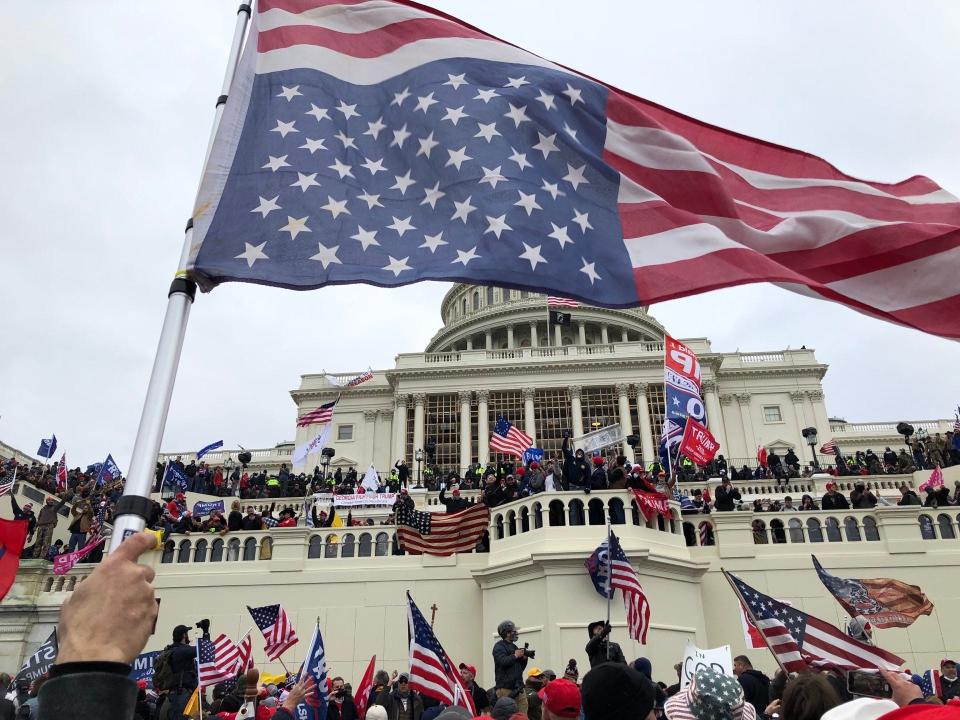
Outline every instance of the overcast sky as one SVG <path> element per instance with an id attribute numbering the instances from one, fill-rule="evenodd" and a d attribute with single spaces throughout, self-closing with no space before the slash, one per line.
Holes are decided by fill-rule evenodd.
<path id="1" fill-rule="evenodd" d="M 163 3 L 45 1 L 19 4 L 1 23 L 0 154 L 2 165 L 0 253 L 3 350 L 0 354 L 0 439 L 31 454 L 42 437 L 55 431 L 71 465 L 97 461 L 109 451 L 126 470 L 172 276 L 197 184 L 232 32 L 237 0 L 173 0 Z M 489 0 L 482 2 L 435 2 L 435 6 L 529 50 L 657 102 L 718 125 L 821 155 L 849 174 L 879 181 L 895 181 L 921 173 L 960 194 L 960 5 L 950 0 L 775 2 L 528 2 Z M 220 438 L 230 446 L 265 447 L 293 437 L 295 409 L 289 395 L 303 373 L 391 367 L 396 353 L 420 351 L 440 325 L 439 303 L 448 285 L 429 282 L 393 291 L 353 285 L 304 293 L 237 284 L 224 285 L 195 302 L 162 448 L 191 451 Z M 824 382 L 829 413 L 854 421 L 947 418 L 960 400 L 958 345 L 762 284 L 656 305 L 650 312 L 678 337 L 710 337 L 715 351 L 765 351 L 805 345 L 831 366 Z"/>

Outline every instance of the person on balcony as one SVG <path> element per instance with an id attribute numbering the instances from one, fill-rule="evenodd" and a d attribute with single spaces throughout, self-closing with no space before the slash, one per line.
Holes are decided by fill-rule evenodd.
<path id="1" fill-rule="evenodd" d="M 821 510 L 832 510 L 849 509 L 850 505 L 845 496 L 837 492 L 837 486 L 835 482 L 831 482 L 826 484 L 826 493 L 821 499 Z"/>
<path id="2" fill-rule="evenodd" d="M 923 502 L 923 506 L 929 508 L 937 508 L 950 505 L 949 491 L 944 485 L 937 488 L 928 487 L 926 489 L 926 495 Z"/>
<path id="3" fill-rule="evenodd" d="M 441 487 L 438 501 L 446 507 L 446 514 L 453 514 L 468 509 L 470 505 L 469 501 L 461 497 L 460 488 L 454 487 L 451 491 L 452 498 L 446 497 L 446 487 Z"/>
<path id="4" fill-rule="evenodd" d="M 867 490 L 864 482 L 858 481 L 855 485 L 853 490 L 850 495 L 850 506 L 854 509 L 871 509 L 877 505 L 877 498 L 871 491 Z"/>
<path id="5" fill-rule="evenodd" d="M 572 489 L 583 490 L 589 488 L 590 469 L 582 449 L 577 449 L 575 453 L 570 450 L 570 432 L 565 430 L 561 448 L 564 458 L 563 475 L 564 490 Z"/>
<path id="6" fill-rule="evenodd" d="M 608 483 L 607 472 L 604 466 L 604 459 L 600 456 L 594 456 L 592 460 L 593 470 L 590 476 L 589 485 L 590 490 L 604 490 L 608 488 Z"/>
<path id="7" fill-rule="evenodd" d="M 720 485 L 716 490 L 716 496 L 714 502 L 714 508 L 718 511 L 734 511 L 736 503 L 740 503 L 741 495 L 738 489 L 733 486 L 728 478 L 723 478 Z"/>
<path id="8" fill-rule="evenodd" d="M 918 495 L 905 484 L 902 484 L 899 489 L 901 494 L 901 497 L 897 503 L 898 506 L 907 506 L 914 505 L 918 506 L 922 504 Z"/>
<path id="9" fill-rule="evenodd" d="M 407 487 L 410 472 L 405 460 L 400 459 L 395 463 L 394 467 L 397 471 L 397 478 L 401 487 Z"/>

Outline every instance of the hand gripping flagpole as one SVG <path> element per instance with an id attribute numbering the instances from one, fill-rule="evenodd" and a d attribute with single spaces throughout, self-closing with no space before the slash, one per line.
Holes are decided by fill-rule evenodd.
<path id="1" fill-rule="evenodd" d="M 156 463 L 168 413 L 191 307 L 196 293 L 196 283 L 185 276 L 181 269 L 172 282 L 168 294 L 168 302 L 135 442 L 123 496 L 117 503 L 113 534 L 111 538 L 110 552 L 115 551 L 126 537 L 143 529 L 151 511 L 150 499 Z M 250 4 L 239 5 L 233 39 L 220 95 L 217 100 L 214 119 L 204 162 L 204 167 L 208 161 L 239 58 L 251 12 Z M 187 224 L 179 267 L 185 268 L 192 243 L 193 223 L 192 218 Z"/>

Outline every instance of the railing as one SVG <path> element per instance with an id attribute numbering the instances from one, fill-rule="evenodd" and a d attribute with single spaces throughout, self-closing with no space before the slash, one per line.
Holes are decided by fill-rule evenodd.
<path id="1" fill-rule="evenodd" d="M 918 517 L 921 536 L 924 540 L 948 540 L 955 541 L 958 537 L 958 530 L 960 530 L 960 509 L 953 507 L 938 509 L 923 508 Z"/>
<path id="2" fill-rule="evenodd" d="M 898 423 L 894 422 L 884 423 L 861 423 L 831 422 L 830 427 L 831 432 L 862 434 L 871 433 L 895 436 L 899 434 L 896 429 Z M 951 421 L 931 420 L 933 421 L 910 421 L 916 431 L 923 430 L 932 433 L 944 433 L 952 428 Z"/>
<path id="3" fill-rule="evenodd" d="M 784 353 L 739 353 L 739 356 L 742 363 L 750 364 L 757 363 L 780 363 L 784 362 Z"/>

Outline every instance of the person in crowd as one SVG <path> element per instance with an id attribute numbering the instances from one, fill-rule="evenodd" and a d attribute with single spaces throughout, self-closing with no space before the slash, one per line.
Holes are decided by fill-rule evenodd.
<path id="1" fill-rule="evenodd" d="M 864 482 L 858 480 L 850 494 L 850 506 L 854 509 L 869 509 L 875 507 L 877 503 L 877 498 L 871 491 L 867 489 Z"/>
<path id="2" fill-rule="evenodd" d="M 365 720 L 389 720 L 389 716 L 385 707 L 376 704 L 368 706 L 366 714 Z"/>
<path id="3" fill-rule="evenodd" d="M 800 508 L 801 511 L 814 511 L 818 509 L 814 500 L 810 494 L 804 494 L 801 499 L 801 503 Z"/>
<path id="4" fill-rule="evenodd" d="M 332 685 L 330 699 L 328 703 L 326 716 L 328 720 L 360 720 L 353 698 L 348 695 L 345 686 L 344 679 L 338 675 L 332 679 Z"/>
<path id="5" fill-rule="evenodd" d="M 467 690 L 471 694 L 477 713 L 482 713 L 490 707 L 490 701 L 487 692 L 476 683 L 476 667 L 465 663 L 460 663 L 458 667 L 461 677 Z"/>
<path id="6" fill-rule="evenodd" d="M 402 673 L 398 676 L 395 690 L 387 687 L 377 698 L 376 704 L 384 707 L 387 713 L 388 720 L 420 720 L 424 710 L 423 700 L 420 695 L 409 688 L 409 674 Z"/>
<path id="7" fill-rule="evenodd" d="M 518 635 L 515 623 L 509 620 L 504 620 L 498 626 L 497 631 L 500 638 L 494 646 L 492 652 L 495 673 L 495 698 L 515 697 L 521 712 L 527 712 L 526 698 L 522 695 L 523 679 L 523 672 L 528 662 L 525 649 L 518 647 L 515 643 Z"/>
<path id="8" fill-rule="evenodd" d="M 461 497 L 461 493 L 459 487 L 454 487 L 451 491 L 452 497 L 446 497 L 446 489 L 445 485 L 441 487 L 438 500 L 441 504 L 445 505 L 447 514 L 453 514 L 468 509 L 470 505 L 469 501 Z"/>
<path id="9" fill-rule="evenodd" d="M 564 670 L 563 677 L 568 680 L 577 684 L 579 684 L 579 671 L 576 659 L 571 658 Z"/>
<path id="10" fill-rule="evenodd" d="M 950 505 L 949 491 L 946 486 L 942 486 L 935 488 L 928 486 L 925 490 L 925 496 L 923 502 L 924 507 L 933 508 L 937 508 Z"/>
<path id="11" fill-rule="evenodd" d="M 784 499 L 783 504 L 780 508 L 779 512 L 795 512 L 799 509 L 793 505 L 793 501 L 791 496 L 786 496 Z"/>
<path id="12" fill-rule="evenodd" d="M 63 548 L 64 544 L 62 539 L 58 539 L 49 547 L 46 556 L 46 560 L 52 562 L 54 559 L 56 557 L 64 552 Z"/>
<path id="13" fill-rule="evenodd" d="M 577 449 L 575 453 L 570 450 L 570 433 L 566 430 L 561 446 L 561 450 L 564 458 L 563 471 L 563 490 L 589 490 L 591 472 L 582 449 Z"/>
<path id="14" fill-rule="evenodd" d="M 954 698 L 960 698 L 960 678 L 958 678 L 956 662 L 951 659 L 943 659 L 940 664 L 942 695 L 941 693 L 940 698 L 944 703 Z"/>
<path id="15" fill-rule="evenodd" d="M 846 627 L 846 634 L 857 641 L 871 645 L 873 644 L 873 627 L 862 615 L 848 619 Z"/>
<path id="16" fill-rule="evenodd" d="M 581 717 L 582 702 L 580 689 L 577 684 L 565 679 L 555 679 L 546 683 L 543 688 L 539 691 L 538 696 L 542 703 L 541 714 L 542 720 L 557 720 Z"/>
<path id="17" fill-rule="evenodd" d="M 609 640 L 609 635 L 611 631 L 611 626 L 603 620 L 590 623 L 587 629 L 589 640 L 585 647 L 591 667 L 592 668 L 605 662 L 617 662 L 626 664 L 626 660 L 618 643 Z"/>
<path id="18" fill-rule="evenodd" d="M 733 487 L 729 478 L 723 477 L 720 485 L 716 490 L 714 502 L 714 508 L 718 511 L 734 511 L 736 503 L 740 502 L 741 498 L 741 494 L 737 488 Z"/>
<path id="19" fill-rule="evenodd" d="M 622 663 L 603 663 L 591 669 L 585 676 L 580 689 L 583 715 L 591 720 L 652 720 L 656 697 L 655 687 L 651 681 L 632 667 Z"/>
<path id="20" fill-rule="evenodd" d="M 901 496 L 897 503 L 898 506 L 921 505 L 921 501 L 917 494 L 905 484 L 902 484 L 899 489 L 901 494 Z"/>
<path id="21" fill-rule="evenodd" d="M 770 681 L 769 677 L 752 667 L 752 663 L 747 656 L 741 655 L 734 658 L 733 665 L 733 672 L 743 690 L 745 700 L 753 706 L 758 717 L 762 717 L 769 700 L 769 691 Z"/>
<path id="22" fill-rule="evenodd" d="M 407 487 L 410 474 L 409 467 L 404 459 L 399 459 L 394 466 L 397 472 L 397 480 L 400 487 Z"/>
<path id="23" fill-rule="evenodd" d="M 94 514 L 88 490 L 83 490 L 79 501 L 75 501 L 71 509 L 72 520 L 68 528 L 70 535 L 68 545 L 68 553 L 86 546 L 87 534 L 94 520 Z"/>
<path id="24" fill-rule="evenodd" d="M 20 520 L 28 522 L 28 531 L 27 536 L 28 542 L 32 540 L 37 523 L 36 515 L 33 510 L 33 504 L 28 502 L 21 507 L 18 503 L 13 493 L 10 496 L 13 510 L 14 520 Z"/>
<path id="25" fill-rule="evenodd" d="M 242 530 L 248 531 L 259 530 L 263 527 L 262 517 L 256 513 L 254 506 L 247 506 L 245 515 L 241 520 L 240 526 Z"/>
<path id="26" fill-rule="evenodd" d="M 833 481 L 826 484 L 826 493 L 821 500 L 821 510 L 832 510 L 849 509 L 850 505 L 847 500 L 847 498 L 837 491 L 837 485 Z"/>
<path id="27" fill-rule="evenodd" d="M 507 696 L 499 698 L 495 702 L 491 711 L 491 717 L 495 720 L 511 720 L 514 716 L 520 712 L 518 703 L 513 697 Z"/>
<path id="28" fill-rule="evenodd" d="M 52 541 L 53 534 L 59 519 L 59 512 L 67 502 L 67 498 L 65 494 L 58 503 L 53 496 L 47 496 L 37 516 L 36 523 L 36 539 L 34 547 L 34 556 L 41 559 L 46 557 Z"/>
<path id="29" fill-rule="evenodd" d="M 775 699 L 767 705 L 763 713 L 765 717 L 778 716 L 784 720 L 819 720 L 828 711 L 841 704 L 842 700 L 838 692 L 824 674 L 813 672 L 802 672 L 787 680 L 781 698 Z"/>
<path id="30" fill-rule="evenodd" d="M 540 693 L 547 682 L 542 670 L 536 667 L 529 670 L 524 686 L 523 691 L 526 697 L 528 709 L 527 714 L 529 720 L 542 720 L 543 714 L 543 703 Z"/>

